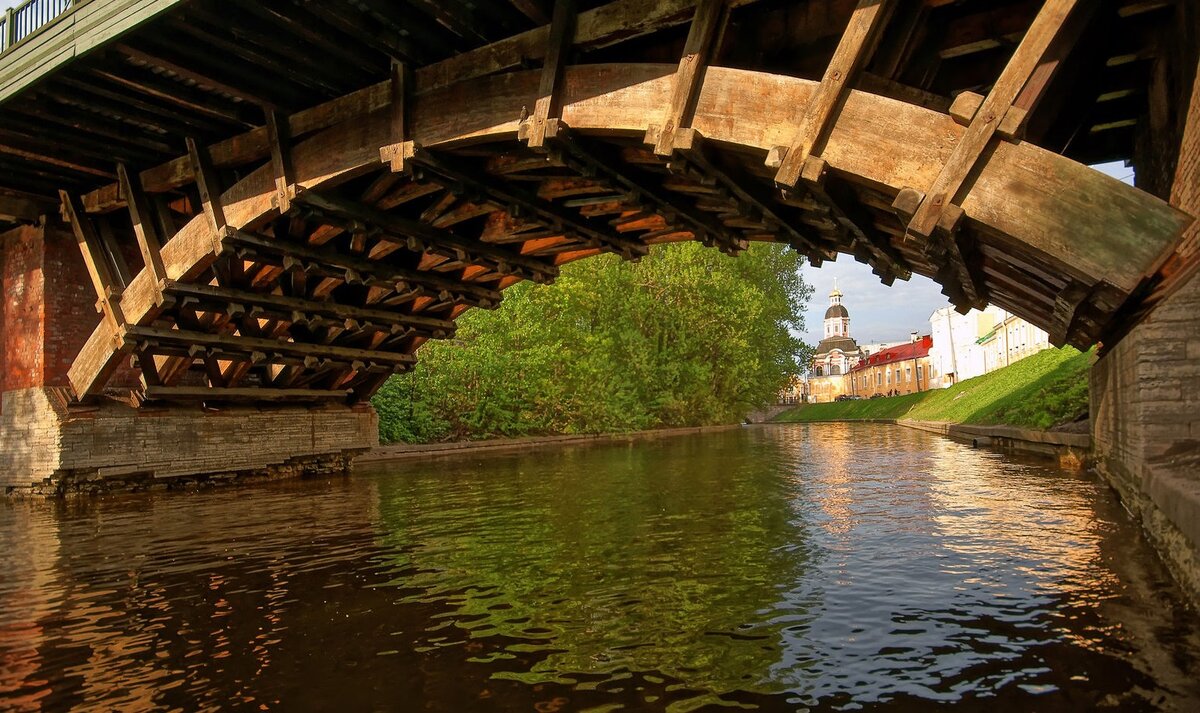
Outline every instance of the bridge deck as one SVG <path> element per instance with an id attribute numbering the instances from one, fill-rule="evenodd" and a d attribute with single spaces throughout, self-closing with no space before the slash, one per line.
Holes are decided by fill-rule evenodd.
<path id="1" fill-rule="evenodd" d="M 85 2 L 0 56 L 0 213 L 20 221 L 47 210 L 63 192 L 100 297 L 103 318 L 71 371 L 79 395 L 102 393 L 125 354 L 135 354 L 143 382 L 138 398 L 230 399 L 280 397 L 366 397 L 428 339 L 451 336 L 454 319 L 470 306 L 494 307 L 503 289 L 521 279 L 551 281 L 564 262 L 607 251 L 634 258 L 655 243 L 698 239 L 734 254 L 754 239 L 790 243 L 816 264 L 846 253 L 868 264 L 885 281 L 930 275 L 962 309 L 993 301 L 1049 329 L 1056 340 L 1083 346 L 1115 337 L 1192 269 L 1196 256 L 1176 250 L 1188 217 L 1079 163 L 1133 157 L 1154 62 L 1171 52 L 1156 40 L 1175 18 L 1175 3 L 833 1 L 821 3 L 620 0 L 557 5 L 554 23 L 541 2 L 178 2 Z"/>

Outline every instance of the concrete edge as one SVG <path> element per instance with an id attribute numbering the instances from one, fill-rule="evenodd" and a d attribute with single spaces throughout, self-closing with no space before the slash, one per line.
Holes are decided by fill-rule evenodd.
<path id="1" fill-rule="evenodd" d="M 723 425 L 661 429 L 616 433 L 566 435 L 425 444 L 399 444 L 376 447 L 354 459 L 355 464 L 373 463 L 430 458 L 451 457 L 470 454 L 526 450 L 571 445 L 587 445 L 646 440 L 725 431 L 741 428 L 743 424 L 727 424 Z"/>
<path id="2" fill-rule="evenodd" d="M 782 426 L 809 423 L 878 423 L 902 426 L 935 434 L 980 446 L 991 447 L 1004 451 L 1025 453 L 1058 459 L 1060 466 L 1080 470 L 1090 464 L 1092 441 L 1090 434 L 1067 433 L 998 425 L 979 425 L 926 421 L 910 419 L 830 419 L 820 421 L 798 422 L 769 422 L 765 424 Z"/>

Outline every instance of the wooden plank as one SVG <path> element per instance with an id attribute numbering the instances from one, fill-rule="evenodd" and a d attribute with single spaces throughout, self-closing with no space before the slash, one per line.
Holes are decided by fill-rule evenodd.
<path id="1" fill-rule="evenodd" d="M 925 237 L 931 237 L 947 206 L 961 201 L 960 194 L 969 176 L 996 132 L 1001 121 L 1014 103 L 1036 68 L 1042 62 L 1047 50 L 1079 0 L 1047 0 L 1007 65 L 929 189 L 908 225 L 908 232 Z"/>
<path id="2" fill-rule="evenodd" d="M 778 166 L 775 181 L 780 187 L 794 187 L 800 179 L 805 162 L 812 156 L 820 156 L 821 146 L 833 124 L 835 112 L 854 82 L 859 69 L 868 62 L 894 6 L 891 0 L 859 0 L 855 9 L 819 85 L 795 123 L 795 138 L 790 146 L 773 150 L 768 158 L 768 166 Z"/>
<path id="3" fill-rule="evenodd" d="M 573 39 L 576 21 L 576 0 L 557 0 L 555 4 L 538 93 L 533 113 L 523 124 L 519 136 L 526 139 L 531 148 L 544 147 L 547 136 L 555 136 L 561 108 L 560 87 L 564 64 Z"/>
<path id="4" fill-rule="evenodd" d="M 647 133 L 646 143 L 653 143 L 656 155 L 667 156 L 673 152 L 677 130 L 690 126 L 690 115 L 694 110 L 696 100 L 720 25 L 725 19 L 725 3 L 721 0 L 699 0 L 674 80 L 672 96 L 661 125 L 652 125 Z"/>
<path id="5" fill-rule="evenodd" d="M 117 164 L 118 179 L 129 210 L 135 236 L 146 268 L 152 277 L 157 302 L 161 304 L 162 298 L 162 290 L 167 280 L 166 272 L 161 255 L 161 244 L 152 215 L 152 210 L 141 186 L 131 180 L 124 164 Z"/>

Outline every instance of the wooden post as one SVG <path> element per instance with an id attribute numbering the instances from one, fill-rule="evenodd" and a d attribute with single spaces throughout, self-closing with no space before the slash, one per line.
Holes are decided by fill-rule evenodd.
<path id="1" fill-rule="evenodd" d="M 290 136 L 287 118 L 274 109 L 267 109 L 266 114 L 266 124 L 276 191 L 276 202 L 280 214 L 285 215 L 290 209 L 292 199 L 295 195 L 295 182 L 290 150 Z"/>
<path id="2" fill-rule="evenodd" d="M 6 50 L 12 47 L 16 42 L 17 29 L 16 26 L 15 9 L 10 7 L 6 10 L 5 19 L 5 41 L 2 49 Z"/>
<path id="3" fill-rule="evenodd" d="M 117 168 L 118 178 L 130 215 L 134 232 L 146 269 L 152 277 L 157 304 L 163 304 L 163 290 L 166 284 L 167 277 L 161 254 L 161 245 L 150 206 L 139 180 L 132 181 L 124 164 L 118 164 Z"/>
<path id="4" fill-rule="evenodd" d="M 683 56 L 675 76 L 673 95 L 662 126 L 651 126 L 644 141 L 655 146 L 655 153 L 661 156 L 668 156 L 673 153 L 677 131 L 688 126 L 713 45 L 724 16 L 725 0 L 699 0 L 684 48 Z"/>
<path id="5" fill-rule="evenodd" d="M 779 168 L 774 181 L 783 188 L 794 187 L 806 171 L 806 163 L 810 158 L 819 157 L 823 143 L 836 120 L 835 112 L 849 90 L 857 72 L 865 64 L 877 43 L 881 28 L 885 25 L 893 6 L 891 0 L 860 0 L 820 83 L 809 100 L 797 122 L 795 138 L 790 147 L 778 147 L 769 153 L 767 165 Z M 819 174 L 822 170 L 809 166 L 807 172 Z"/>
<path id="6" fill-rule="evenodd" d="M 530 148 L 542 148 L 545 144 L 546 138 L 556 136 L 561 112 L 560 88 L 566 56 L 573 40 L 576 18 L 576 0 L 557 0 L 554 7 L 551 29 L 536 102 L 532 116 L 522 122 L 519 136 L 528 140 Z"/>
<path id="7" fill-rule="evenodd" d="M 82 203 L 78 197 L 65 191 L 60 192 L 64 216 L 71 225 L 97 297 L 97 310 L 102 313 L 114 336 L 119 337 L 126 324 L 120 301 L 122 290 L 116 285 L 112 269 L 106 257 L 100 240 L 91 222 L 86 216 Z"/>
<path id="8" fill-rule="evenodd" d="M 408 162 L 415 152 L 415 144 L 410 139 L 410 117 L 412 101 L 413 79 L 411 69 L 407 63 L 393 60 L 391 68 L 390 87 L 390 128 L 391 143 L 380 148 L 380 160 L 389 165 L 392 173 L 408 173 L 410 169 Z"/>

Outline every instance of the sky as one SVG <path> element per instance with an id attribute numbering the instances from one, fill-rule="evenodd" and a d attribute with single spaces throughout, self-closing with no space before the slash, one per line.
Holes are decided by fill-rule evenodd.
<path id="1" fill-rule="evenodd" d="M 838 288 L 844 293 L 843 302 L 850 314 L 850 334 L 861 344 L 907 340 L 911 331 L 927 334 L 930 328 L 929 317 L 936 310 L 949 304 L 939 285 L 924 277 L 915 274 L 908 282 L 897 280 L 890 288 L 883 285 L 867 265 L 859 263 L 847 255 L 839 255 L 837 261 L 824 263 L 821 268 L 803 267 L 801 273 L 806 282 L 815 288 L 805 316 L 805 330 L 800 336 L 807 344 L 814 345 L 822 338 L 824 313 L 829 304 L 829 294 L 836 278 Z M 1132 184 L 1133 170 L 1119 161 L 1093 167 L 1107 174 Z"/>

